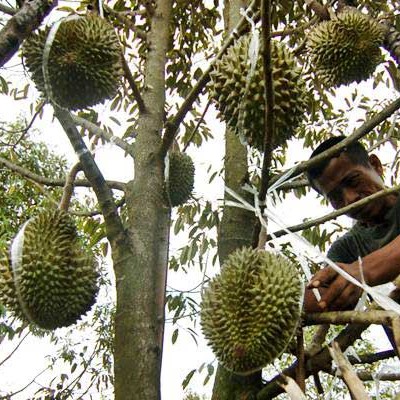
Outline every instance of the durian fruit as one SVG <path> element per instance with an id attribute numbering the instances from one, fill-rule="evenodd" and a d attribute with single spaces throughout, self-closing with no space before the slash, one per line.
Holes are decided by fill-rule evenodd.
<path id="1" fill-rule="evenodd" d="M 53 329 L 70 325 L 74 323 L 91 308 L 94 303 L 98 289 L 97 282 L 98 276 L 97 269 L 93 255 L 82 249 L 82 242 L 78 236 L 73 220 L 66 212 L 54 209 L 43 211 L 26 223 L 14 240 L 11 249 L 13 276 L 15 290 L 20 307 L 27 320 L 44 329 Z"/>
<path id="2" fill-rule="evenodd" d="M 262 51 L 260 50 L 255 70 L 248 86 L 247 82 L 250 66 L 248 54 L 250 40 L 249 36 L 244 36 L 238 39 L 237 43 L 229 48 L 227 52 L 216 64 L 210 75 L 211 80 L 209 84 L 210 96 L 214 101 L 220 117 L 236 133 L 243 136 L 250 145 L 262 150 L 263 146 L 264 126 L 264 98 L 265 84 L 263 76 L 263 70 Z M 307 105 L 307 96 L 305 84 L 301 77 L 301 71 L 294 58 L 284 44 L 272 40 L 271 46 L 272 70 L 275 100 L 275 135 L 273 147 L 280 146 L 293 136 L 295 130 L 303 119 Z"/>
<path id="3" fill-rule="evenodd" d="M 169 154 L 169 175 L 167 183 L 167 188 L 170 202 L 173 207 L 181 205 L 187 202 L 193 192 L 195 169 L 194 164 L 191 158 L 187 154 L 174 151 Z"/>
<path id="4" fill-rule="evenodd" d="M 221 269 L 221 273 L 211 280 L 209 285 L 203 293 L 201 307 L 201 324 L 204 335 L 219 361 L 227 369 L 239 374 L 245 374 L 253 372 L 262 368 L 279 356 L 290 342 L 297 328 L 301 313 L 302 286 L 300 281 L 298 272 L 294 264 L 279 254 L 247 248 L 243 248 L 234 252 L 229 256 Z"/>
<path id="5" fill-rule="evenodd" d="M 384 30 L 380 24 L 366 15 L 356 10 L 347 10 L 338 14 L 337 17 L 331 20 L 322 22 L 311 31 L 308 38 L 308 47 L 310 52 L 312 65 L 315 67 L 317 77 L 324 83 L 329 86 L 339 86 L 343 84 L 348 84 L 355 81 L 359 82 L 370 77 L 376 67 L 382 60 L 380 48 L 384 39 Z"/>
<path id="6" fill-rule="evenodd" d="M 0 252 L 0 303 L 4 305 L 6 309 L 10 311 L 21 320 L 27 320 L 22 312 L 17 296 L 14 283 L 10 257 L 8 252 L 3 249 Z"/>
<path id="7" fill-rule="evenodd" d="M 118 38 L 112 26 L 105 20 L 91 13 L 90 15 L 63 21 L 57 31 L 51 47 L 47 67 L 51 93 L 47 93 L 42 69 L 45 44 L 50 28 L 40 31 L 26 39 L 22 47 L 22 54 L 25 60 L 25 64 L 39 90 L 60 106 L 73 110 L 88 107 L 96 104 L 114 96 L 120 84 L 122 73 L 121 49 Z"/>

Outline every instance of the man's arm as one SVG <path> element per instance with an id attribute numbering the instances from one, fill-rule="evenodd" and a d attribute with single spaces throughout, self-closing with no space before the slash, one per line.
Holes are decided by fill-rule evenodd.
<path id="1" fill-rule="evenodd" d="M 326 267 L 316 273 L 308 284 L 305 299 L 305 312 L 313 312 L 329 310 L 337 310 L 352 309 L 355 305 L 361 294 L 361 289 L 349 282 L 330 267 Z M 383 247 L 362 258 L 362 268 L 365 281 L 368 285 L 373 286 L 389 282 L 395 279 L 400 273 L 400 235 Z M 361 279 L 359 262 L 356 261 L 350 264 L 337 263 L 340 267 L 360 281 Z M 321 301 L 317 303 L 310 289 L 320 287 L 321 297 Z"/>

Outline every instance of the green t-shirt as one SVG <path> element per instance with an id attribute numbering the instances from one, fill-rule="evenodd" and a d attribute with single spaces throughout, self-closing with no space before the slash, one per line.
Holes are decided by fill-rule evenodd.
<path id="1" fill-rule="evenodd" d="M 327 255 L 330 259 L 336 262 L 351 263 L 357 260 L 359 256 L 362 257 L 384 246 L 390 242 L 400 234 L 400 195 L 392 209 L 388 211 L 385 217 L 385 221 L 381 224 L 370 227 L 364 226 L 358 222 L 344 235 L 335 241 L 330 248 Z"/>

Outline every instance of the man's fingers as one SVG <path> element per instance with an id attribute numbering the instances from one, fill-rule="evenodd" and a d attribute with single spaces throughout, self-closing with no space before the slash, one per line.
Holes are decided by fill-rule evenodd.
<path id="1" fill-rule="evenodd" d="M 361 288 L 358 287 L 352 284 L 348 284 L 348 285 L 343 291 L 340 296 L 339 296 L 334 300 L 329 308 L 331 311 L 348 310 L 353 310 L 362 292 Z"/>
<path id="2" fill-rule="evenodd" d="M 321 297 L 321 299 L 319 303 L 320 308 L 324 310 L 330 310 L 331 306 L 342 293 L 349 284 L 345 279 L 339 276 L 335 281 L 331 283 L 331 284 L 324 294 Z"/>
<path id="3" fill-rule="evenodd" d="M 337 272 L 335 271 L 330 267 L 326 267 L 319 271 L 313 276 L 311 280 L 307 286 L 308 288 L 312 288 L 327 287 L 337 276 Z"/>

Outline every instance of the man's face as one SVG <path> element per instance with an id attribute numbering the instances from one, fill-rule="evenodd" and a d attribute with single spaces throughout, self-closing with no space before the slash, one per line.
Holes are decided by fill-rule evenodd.
<path id="1" fill-rule="evenodd" d="M 371 165 L 367 166 L 355 164 L 349 159 L 345 153 L 341 153 L 340 156 L 332 158 L 320 177 L 315 180 L 316 187 L 329 201 L 334 208 L 337 209 L 344 207 L 379 191 L 384 188 L 384 184 L 381 178 L 382 171 L 382 167 L 379 160 L 375 155 L 371 160 Z M 369 203 L 346 214 L 352 218 L 368 224 L 374 224 L 381 221 L 389 207 L 393 206 L 393 199 L 386 196 Z"/>

